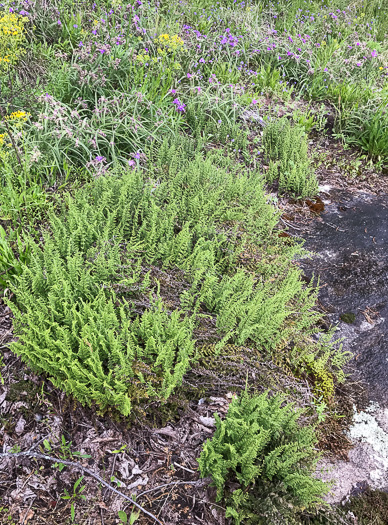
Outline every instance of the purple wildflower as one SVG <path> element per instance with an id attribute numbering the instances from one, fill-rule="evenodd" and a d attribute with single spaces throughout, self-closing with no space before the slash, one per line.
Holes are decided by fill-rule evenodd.
<path id="1" fill-rule="evenodd" d="M 185 111 L 186 105 L 177 98 L 175 100 L 174 98 L 173 104 L 177 105 L 176 106 L 176 110 L 181 113 L 184 113 Z"/>

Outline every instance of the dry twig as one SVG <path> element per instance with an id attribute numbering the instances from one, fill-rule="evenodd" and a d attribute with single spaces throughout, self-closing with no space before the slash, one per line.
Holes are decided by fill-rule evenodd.
<path id="1" fill-rule="evenodd" d="M 138 498 L 148 493 L 153 492 L 159 490 L 168 486 L 175 485 L 175 486 L 180 485 L 198 485 L 203 483 L 204 482 L 200 480 L 198 481 L 177 481 L 160 485 L 147 490 L 140 493 L 137 497 Z"/>
<path id="2" fill-rule="evenodd" d="M 79 470 L 94 478 L 107 488 L 131 503 L 146 515 L 151 518 L 160 525 L 164 525 L 158 518 L 138 504 L 132 499 L 106 482 L 103 478 L 86 467 L 79 463 L 61 459 L 54 457 L 30 451 L 24 451 L 26 452 L 8 453 L 0 453 L 0 458 L 11 458 L 28 457 L 50 461 L 50 462 L 61 463 L 70 467 L 76 470 Z"/>

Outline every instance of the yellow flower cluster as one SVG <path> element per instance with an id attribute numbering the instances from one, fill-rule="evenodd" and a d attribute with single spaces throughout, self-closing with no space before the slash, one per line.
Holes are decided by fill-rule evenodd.
<path id="1" fill-rule="evenodd" d="M 22 121 L 26 122 L 29 116 L 31 116 L 31 114 L 24 111 L 19 110 L 15 112 L 14 112 L 4 118 L 7 120 L 16 121 Z"/>
<path id="2" fill-rule="evenodd" d="M 136 56 L 136 60 L 142 64 L 143 64 L 150 60 L 150 56 L 147 54 L 139 54 Z"/>
<path id="3" fill-rule="evenodd" d="M 181 65 L 176 61 L 170 61 L 167 52 L 162 50 L 158 47 L 158 53 L 159 57 L 151 57 L 147 54 L 138 54 L 136 57 L 136 61 L 142 65 L 157 64 L 158 62 L 164 66 L 168 65 L 169 66 L 164 68 L 165 72 L 169 72 L 172 70 L 177 70 L 181 69 Z"/>
<path id="4" fill-rule="evenodd" d="M 0 126 L 5 120 L 12 129 L 12 131 L 18 130 L 22 130 L 24 124 L 28 119 L 32 115 L 26 111 L 18 110 L 4 117 L 3 121 L 0 120 Z M 10 148 L 12 148 L 12 143 L 8 134 L 9 133 L 0 133 L 0 161 L 5 161 L 9 154 Z M 12 133 L 14 140 L 17 140 L 18 134 Z M 4 128 L 3 124 L 1 127 Z"/>
<path id="5" fill-rule="evenodd" d="M 158 58 L 156 57 L 150 57 L 150 55 L 146 54 L 140 54 L 136 56 L 136 61 L 140 62 L 143 65 L 147 63 L 151 63 L 155 64 L 158 62 Z"/>
<path id="6" fill-rule="evenodd" d="M 180 50 L 184 48 L 184 41 L 177 35 L 170 36 L 169 34 L 162 34 L 154 41 L 160 44 L 165 48 L 172 51 Z"/>
<path id="7" fill-rule="evenodd" d="M 11 65 L 15 64 L 23 51 L 23 46 L 25 39 L 25 24 L 29 19 L 14 13 L 8 13 L 0 17 L 0 69 L 7 69 Z"/>

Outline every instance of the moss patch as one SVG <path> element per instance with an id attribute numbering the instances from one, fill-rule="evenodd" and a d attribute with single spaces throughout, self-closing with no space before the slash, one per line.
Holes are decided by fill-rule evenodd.
<path id="1" fill-rule="evenodd" d="M 352 324 L 355 322 L 355 318 L 356 318 L 355 314 L 351 312 L 345 312 L 347 313 L 342 313 L 340 316 L 340 320 L 348 324 Z"/>

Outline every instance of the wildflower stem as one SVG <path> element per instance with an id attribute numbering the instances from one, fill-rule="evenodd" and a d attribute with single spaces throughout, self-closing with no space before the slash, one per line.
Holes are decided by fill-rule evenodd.
<path id="1" fill-rule="evenodd" d="M 22 164 L 20 157 L 20 155 L 15 142 L 12 134 L 8 124 L 7 120 L 4 118 L 3 121 L 5 125 L 7 132 L 10 138 L 11 142 L 16 154 L 19 165 L 21 166 Z M 4 117 L 4 113 L 2 111 L 2 116 Z"/>

